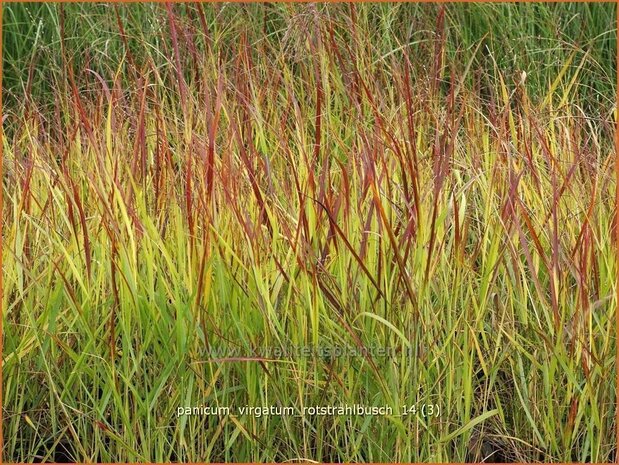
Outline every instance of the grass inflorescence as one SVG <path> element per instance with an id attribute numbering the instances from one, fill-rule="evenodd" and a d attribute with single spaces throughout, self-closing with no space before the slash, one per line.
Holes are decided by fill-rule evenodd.
<path id="1" fill-rule="evenodd" d="M 195 462 L 202 461 L 442 462 L 447 461 L 611 461 L 615 453 L 616 250 L 613 245 L 616 39 L 614 4 L 422 5 L 408 4 L 86 5 L 4 5 L 3 234 L 3 391 L 4 459 L 11 461 Z M 307 406 L 388 406 L 388 415 L 309 415 Z M 241 406 L 294 408 L 295 415 L 241 415 Z M 216 415 L 177 415 L 178 407 L 218 407 Z"/>

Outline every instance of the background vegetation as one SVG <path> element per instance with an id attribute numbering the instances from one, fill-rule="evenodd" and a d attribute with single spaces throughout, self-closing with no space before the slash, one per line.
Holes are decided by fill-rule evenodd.
<path id="1" fill-rule="evenodd" d="M 326 461 L 558 461 L 603 462 L 615 460 L 616 252 L 613 245 L 616 42 L 615 4 L 203 4 L 38 4 L 3 4 L 3 316 L 4 320 L 3 389 L 4 460 L 11 461 Z M 379 417 L 252 417 L 235 415 L 176 417 L 177 406 L 294 406 L 360 404 L 393 407 L 394 415 Z M 354 347 L 367 356 L 266 356 L 265 349 L 296 347 Z M 439 405 L 440 415 L 401 415 L 403 405 Z M 388 357 L 377 355 L 372 346 L 394 349 Z"/>

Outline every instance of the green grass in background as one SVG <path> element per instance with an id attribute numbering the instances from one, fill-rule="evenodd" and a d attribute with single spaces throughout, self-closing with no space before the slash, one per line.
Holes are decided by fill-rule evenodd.
<path id="1" fill-rule="evenodd" d="M 541 3 L 525 4 L 477 3 L 447 6 L 445 23 L 446 53 L 456 60 L 455 65 L 464 66 L 478 45 L 483 44 L 472 66 L 488 70 L 488 56 L 492 55 L 501 72 L 507 75 L 524 70 L 528 73 L 529 91 L 534 96 L 545 96 L 554 78 L 567 66 L 566 79 L 578 74 L 578 94 L 583 97 L 583 103 L 595 109 L 600 105 L 606 106 L 613 100 L 616 62 L 615 3 Z M 56 79 L 61 79 L 64 59 L 72 60 L 80 70 L 87 65 L 99 72 L 113 70 L 128 48 L 139 59 L 147 55 L 157 64 L 164 65 L 170 57 L 161 50 L 168 48 L 168 31 L 161 5 L 145 3 L 130 6 L 99 4 L 18 3 L 4 7 L 3 36 L 4 98 L 19 98 L 30 80 L 29 96 L 39 96 L 53 90 Z M 401 57 L 400 48 L 405 44 L 409 53 L 428 57 L 433 52 L 431 42 L 434 36 L 439 5 L 419 4 L 369 4 L 358 13 L 373 29 L 368 32 L 376 52 Z M 202 9 L 203 19 L 213 38 L 222 32 L 218 25 L 241 23 L 244 31 L 256 40 L 278 44 L 289 28 L 290 7 L 282 4 L 247 4 L 240 6 L 224 5 Z M 196 5 L 182 4 L 175 11 L 179 20 L 203 32 L 202 18 Z M 204 51 L 207 40 L 198 31 L 192 38 L 197 50 Z M 65 59 L 60 52 L 62 28 L 64 32 Z M 351 33 L 342 27 L 338 32 L 346 37 Z M 118 24 L 119 17 L 123 25 L 124 41 Z M 332 6 L 330 10 L 345 9 L 346 5 Z M 578 72 L 578 65 L 583 59 L 584 63 Z"/>

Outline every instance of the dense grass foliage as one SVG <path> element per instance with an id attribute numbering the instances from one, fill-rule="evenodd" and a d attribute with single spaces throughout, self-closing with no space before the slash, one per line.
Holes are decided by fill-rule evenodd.
<path id="1" fill-rule="evenodd" d="M 528 73 L 528 89 L 532 96 L 545 96 L 554 78 L 564 72 L 566 82 L 577 74 L 577 92 L 593 112 L 600 105 L 608 106 L 614 98 L 614 73 L 616 56 L 615 3 L 581 3 L 493 4 L 473 3 L 447 7 L 443 30 L 445 51 L 454 65 L 463 66 L 473 57 L 475 67 L 487 70 L 492 66 L 489 54 L 503 74 L 509 75 L 522 70 Z M 54 99 L 50 94 L 63 78 L 66 59 L 70 60 L 78 73 L 88 68 L 103 74 L 113 74 L 127 49 L 140 64 L 146 57 L 158 66 L 165 66 L 170 59 L 169 27 L 160 5 L 153 3 L 136 4 L 130 7 L 95 4 L 21 3 L 5 7 L 3 21 L 3 86 L 5 103 L 23 99 L 26 86 L 29 98 L 42 97 L 42 104 Z M 228 47 L 232 25 L 243 30 L 252 42 L 261 41 L 280 48 L 283 38 L 292 39 L 289 18 L 295 14 L 289 6 L 278 4 L 221 5 L 207 8 L 183 3 L 175 8 L 175 17 L 186 26 L 189 40 L 195 50 L 203 52 L 210 40 L 218 53 L 233 54 L 235 50 Z M 376 57 L 387 55 L 401 58 L 404 50 L 416 57 L 414 65 L 432 57 L 439 4 L 371 4 L 358 14 L 372 27 L 366 33 Z M 340 26 L 337 31 L 342 40 L 351 40 L 350 31 Z M 337 21 L 335 10 L 347 8 L 341 5 L 322 12 Z M 191 69 L 195 57 L 189 53 L 187 65 Z M 472 53 L 481 42 L 482 46 L 478 54 Z M 297 30 L 295 35 L 303 35 L 305 30 Z"/>
<path id="2" fill-rule="evenodd" d="M 3 395 L 4 459 L 8 461 L 330 461 L 611 461 L 615 455 L 616 251 L 613 243 L 616 40 L 614 4 L 520 4 L 516 5 L 344 4 L 94 5 L 4 4 L 3 235 Z M 389 406 L 393 413 L 379 416 L 247 415 L 176 416 L 178 406 L 285 406 L 295 407 L 344 405 Z M 349 348 L 357 354 L 319 353 L 320 348 Z M 405 416 L 402 407 L 413 404 L 418 410 Z"/>

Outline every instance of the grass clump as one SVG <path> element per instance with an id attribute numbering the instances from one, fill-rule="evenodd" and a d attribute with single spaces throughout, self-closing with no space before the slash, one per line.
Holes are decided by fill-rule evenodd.
<path id="1" fill-rule="evenodd" d="M 4 122 L 3 377 L 4 456 L 8 461 L 60 460 L 118 462 L 313 460 L 327 462 L 558 461 L 605 462 L 615 454 L 616 251 L 613 246 L 615 42 L 613 5 L 286 5 L 10 5 L 4 6 L 4 31 L 21 31 L 34 47 L 5 40 L 6 109 Z M 310 415 L 306 407 L 356 405 L 389 407 L 391 414 L 375 416 Z M 294 407 L 295 415 L 241 415 L 241 406 Z M 179 406 L 232 407 L 215 415 L 176 416 Z M 567 36 L 557 37 L 558 24 L 581 24 Z M 95 28 L 104 11 L 109 19 Z M 506 61 L 506 46 L 516 55 Z"/>

